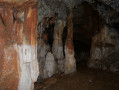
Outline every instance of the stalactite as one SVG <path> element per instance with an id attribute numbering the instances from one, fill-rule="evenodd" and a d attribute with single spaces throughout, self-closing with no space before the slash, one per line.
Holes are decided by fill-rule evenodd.
<path id="1" fill-rule="evenodd" d="M 73 18 L 72 9 L 70 9 L 70 14 L 68 18 L 68 29 L 67 38 L 65 46 L 65 58 L 66 56 L 65 60 L 66 58 L 65 65 L 65 72 L 66 74 L 71 73 L 76 71 L 76 61 L 74 56 L 74 52 L 73 39 L 73 24 L 72 20 Z"/>
<path id="2" fill-rule="evenodd" d="M 54 38 L 52 50 L 54 56 L 57 61 L 58 65 L 58 70 L 62 72 L 64 72 L 64 60 L 63 49 L 62 38 L 63 30 L 66 24 L 65 20 L 57 20 L 55 24 L 54 33 Z"/>
<path id="3" fill-rule="evenodd" d="M 40 32 L 40 39 L 38 41 L 38 54 L 39 68 L 40 73 L 39 77 L 39 81 L 41 81 L 45 78 L 51 77 L 54 73 L 55 75 L 56 68 L 56 64 L 53 54 L 51 52 L 51 48 L 48 43 L 48 34 L 46 30 L 45 32 L 45 29 L 50 22 L 49 18 L 44 18 L 43 23 L 42 21 L 43 25 L 42 23 L 42 28 L 39 29 L 41 29 Z"/>

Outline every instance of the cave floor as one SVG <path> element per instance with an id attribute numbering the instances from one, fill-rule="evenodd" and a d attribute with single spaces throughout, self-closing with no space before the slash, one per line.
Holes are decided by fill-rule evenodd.
<path id="1" fill-rule="evenodd" d="M 86 67 L 80 66 L 79 69 L 76 70 L 78 71 L 72 74 L 66 75 L 54 75 L 53 77 L 46 79 L 41 83 L 35 83 L 35 90 L 119 90 L 119 75 L 117 74 L 112 73 L 110 72 L 99 70 L 94 69 L 90 69 Z"/>

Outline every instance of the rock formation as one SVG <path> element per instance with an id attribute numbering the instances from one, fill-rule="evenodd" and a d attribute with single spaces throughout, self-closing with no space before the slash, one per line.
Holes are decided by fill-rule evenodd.
<path id="1" fill-rule="evenodd" d="M 68 26 L 67 39 L 65 46 L 65 57 L 66 55 L 65 60 L 66 58 L 65 63 L 65 73 L 68 74 L 76 71 L 76 61 L 74 56 L 74 52 L 73 41 L 73 27 L 72 16 L 73 18 L 72 13 L 72 8 L 69 16 L 68 19 Z"/>
<path id="2" fill-rule="evenodd" d="M 89 66 L 91 67 L 98 68 L 102 68 L 104 70 L 111 70 L 113 72 L 118 72 L 119 70 L 118 64 L 119 62 L 119 57 L 118 59 L 119 51 L 118 53 L 119 49 L 119 38 L 118 33 L 115 29 L 110 27 L 107 25 L 105 25 L 101 30 L 101 32 L 100 33 L 95 35 L 93 38 L 91 52 L 90 51 L 91 57 L 89 61 Z"/>
<path id="3" fill-rule="evenodd" d="M 58 67 L 58 71 L 63 72 L 64 72 L 64 58 L 63 49 L 62 38 L 63 30 L 66 24 L 67 23 L 63 20 L 57 20 L 55 24 L 54 33 L 54 38 L 52 50 L 54 56 L 57 61 Z"/>
<path id="4" fill-rule="evenodd" d="M 71 19 L 74 18 L 71 15 L 71 8 L 75 8 L 83 2 L 87 2 L 90 6 L 87 7 L 92 7 L 89 9 L 92 9 L 97 10 L 96 14 L 100 13 L 99 14 L 99 16 L 97 15 L 98 18 L 102 17 L 104 23 L 108 24 L 108 25 L 113 27 L 113 24 L 118 22 L 119 21 L 118 16 L 118 9 L 117 9 L 119 5 L 118 2 L 116 5 L 117 0 L 112 1 L 104 0 L 71 0 L 41 0 L 39 3 L 39 19 L 38 19 L 41 26 L 43 26 L 43 23 L 46 19 L 45 25 L 48 26 L 49 24 L 50 18 L 57 14 L 56 18 L 54 19 L 55 23 L 54 38 L 52 52 L 54 56 L 57 61 L 59 71 L 63 71 L 63 65 L 65 61 L 65 71 L 67 71 L 71 63 L 72 63 L 72 67 L 75 70 L 71 70 L 71 72 L 74 71 L 75 71 L 76 66 L 75 63 L 74 53 L 73 44 L 72 39 L 73 41 L 73 37 L 72 35 L 73 31 L 72 27 L 73 28 Z M 68 23 L 68 33 L 65 48 L 65 50 L 63 50 L 61 36 L 62 38 L 62 31 L 64 26 L 61 26 L 61 24 L 64 25 L 63 23 L 59 24 L 63 20 L 67 21 L 64 23 Z M 99 30 L 98 25 L 93 28 L 97 29 L 93 31 L 94 33 L 91 36 L 90 34 L 90 38 L 96 33 L 98 32 L 98 28 Z M 63 56 L 63 51 L 65 51 L 65 56 Z M 97 23 L 101 21 L 93 21 Z M 67 17 L 69 14 L 70 11 L 70 17 Z M 107 38 L 111 37 L 107 35 Z M 93 41 L 92 45 L 93 47 L 94 39 Z M 72 61 L 74 61 L 70 63 L 71 62 L 68 62 L 71 60 Z M 87 43 L 91 41 L 86 40 L 88 41 Z M 69 60 L 68 59 L 70 56 L 70 60 Z M 41 30 L 43 29 L 39 29 L 39 31 Z M 93 36 L 96 37 L 96 36 L 97 35 Z M 82 39 L 81 37 L 80 41 Z M 91 34 L 91 31 L 89 31 L 90 32 Z M 97 31 L 97 32 L 94 32 L 95 31 Z M 85 37 L 87 36 L 82 36 Z M 92 53 L 90 54 L 93 55 Z M 100 38 L 99 36 L 98 38 Z M 91 51 L 92 52 L 92 48 Z M 61 27 L 63 28 L 60 28 Z M 69 71 L 70 72 L 70 69 Z"/>
<path id="5" fill-rule="evenodd" d="M 48 52 L 46 56 L 46 59 L 44 69 L 44 78 L 47 78 L 53 76 L 56 72 L 57 67 L 53 54 L 50 52 Z"/>
<path id="6" fill-rule="evenodd" d="M 24 1 L 18 2 L 20 1 L 12 1 L 6 0 L 2 2 L 0 9 L 0 90 L 33 90 L 34 88 L 34 82 L 36 82 L 39 74 L 38 64 L 37 57 L 37 18 L 38 8 L 37 3 L 36 3 L 32 0 L 34 2 L 28 3 L 30 2 L 26 2 L 26 7 L 22 6 L 24 3 Z M 25 0 L 27 1 L 29 0 Z M 11 4 L 8 4 L 9 3 Z M 13 4 L 14 3 L 16 4 Z"/>
<path id="7" fill-rule="evenodd" d="M 114 72 L 119 72 L 119 57 L 118 59 L 119 51 L 119 35 L 118 31 L 119 27 L 118 28 L 119 20 L 119 0 L 0 0 L 0 90 L 33 90 L 34 86 L 34 82 L 36 82 L 39 74 L 39 79 L 43 79 L 49 77 L 55 74 L 57 70 L 66 74 L 72 73 L 76 71 L 76 61 L 74 56 L 73 31 L 73 24 L 77 24 L 73 22 L 73 9 L 78 7 L 81 3 L 86 2 L 88 7 L 90 7 L 89 11 L 90 10 L 96 11 L 97 16 L 98 20 L 93 22 L 89 26 L 96 22 L 97 23 L 104 22 L 101 28 L 97 26 L 94 27 L 94 31 L 89 30 L 90 34 L 90 39 L 94 34 L 92 41 L 92 45 L 90 53 L 89 67 L 100 68 L 104 70 L 108 70 Z M 45 28 L 50 26 L 51 24 L 55 24 L 54 33 L 54 40 L 52 46 L 54 47 L 50 47 L 48 43 L 48 39 L 47 34 L 50 33 L 45 33 Z M 62 43 L 62 37 L 63 31 L 65 26 L 67 26 L 67 36 L 65 44 L 65 49 Z M 87 43 L 88 43 L 88 40 L 81 40 Z M 87 34 L 85 34 L 84 38 L 87 37 L 88 38 Z M 101 16 L 102 21 L 99 20 Z M 39 41 L 37 37 L 37 36 L 39 36 Z M 38 40 L 38 46 L 36 45 Z M 92 21 L 96 19 L 94 18 Z M 92 35 L 92 31 L 94 32 Z M 39 73 L 40 71 L 40 76 Z M 38 57 L 37 56 L 38 53 Z M 37 59 L 38 58 L 38 62 Z"/>
<path id="8" fill-rule="evenodd" d="M 50 48 L 48 44 L 48 40 L 47 33 L 43 32 L 43 33 L 40 40 L 39 39 L 38 46 L 38 54 L 39 68 L 40 73 L 39 76 L 40 81 L 41 80 L 45 78 L 47 76 L 44 76 L 45 65 L 46 61 L 46 56 L 47 54 L 50 49 Z"/>

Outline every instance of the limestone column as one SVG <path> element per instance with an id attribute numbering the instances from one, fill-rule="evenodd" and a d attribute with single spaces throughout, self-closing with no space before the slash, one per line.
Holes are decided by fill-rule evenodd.
<path id="1" fill-rule="evenodd" d="M 68 27 L 67 38 L 65 46 L 65 74 L 68 74 L 76 71 L 76 61 L 74 56 L 74 52 L 73 39 L 73 25 L 72 18 L 73 20 L 72 8 L 70 11 L 70 14 L 68 18 Z"/>
<path id="2" fill-rule="evenodd" d="M 48 44 L 47 45 L 48 40 L 47 33 L 45 33 L 43 32 L 41 37 L 38 43 L 38 54 L 39 68 L 40 73 L 39 76 L 39 81 L 43 80 L 44 78 L 44 70 L 45 66 L 46 58 L 47 53 L 50 48 Z"/>
<path id="3" fill-rule="evenodd" d="M 22 40 L 22 45 L 20 44 L 18 44 L 19 51 L 18 54 L 19 52 L 20 62 L 20 67 L 22 72 L 21 73 L 20 82 L 19 80 L 19 85 L 18 89 L 21 90 L 32 90 L 34 87 L 34 82 L 38 81 L 37 80 L 37 78 L 39 74 L 39 70 L 37 58 L 37 28 L 38 12 L 38 8 L 37 4 L 31 4 L 31 5 L 26 8 L 25 7 L 24 14 L 24 20 Z"/>
<path id="4" fill-rule="evenodd" d="M 62 38 L 63 30 L 66 25 L 66 24 L 65 20 L 57 20 L 55 24 L 54 33 L 54 39 L 53 44 L 52 51 L 56 60 L 57 60 L 58 66 L 58 70 L 64 72 L 64 60 L 63 49 Z"/>
<path id="5" fill-rule="evenodd" d="M 37 3 L 36 3 L 32 0 L 33 1 L 29 3 L 29 2 L 30 1 L 26 0 L 25 5 L 24 7 L 24 1 L 14 0 L 16 1 L 6 0 L 1 4 L 0 11 L 0 90 L 33 90 L 34 88 L 34 82 L 36 81 L 39 74 L 39 71 L 37 57 L 37 28 L 38 8 Z M 5 7 L 4 5 L 3 3 L 5 3 Z"/>

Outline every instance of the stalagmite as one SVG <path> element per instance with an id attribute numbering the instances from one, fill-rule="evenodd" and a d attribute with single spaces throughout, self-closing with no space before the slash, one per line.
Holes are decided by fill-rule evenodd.
<path id="1" fill-rule="evenodd" d="M 57 67 L 53 54 L 50 52 L 48 52 L 46 56 L 46 59 L 44 69 L 44 78 L 46 78 L 50 77 L 54 74 L 56 73 L 56 65 Z"/>
<path id="2" fill-rule="evenodd" d="M 25 2 L 26 3 L 25 8 L 21 5 L 25 3 L 21 0 L 19 3 L 19 0 L 12 1 L 10 0 L 5 0 L 5 2 L 3 2 L 0 8 L 0 90 L 33 90 L 34 88 L 34 81 L 35 83 L 39 74 L 39 70 L 37 58 L 37 29 L 38 7 L 36 3 L 32 0 L 34 2 L 29 3 L 29 1 L 27 2 Z M 16 4 L 11 4 L 13 3 L 15 3 Z M 10 4 L 8 4 L 9 2 Z M 5 3 L 5 7 L 4 5 Z M 20 3 L 20 7 L 19 5 Z"/>
<path id="3" fill-rule="evenodd" d="M 57 61 L 58 65 L 58 70 L 62 72 L 64 72 L 64 60 L 63 49 L 62 38 L 63 30 L 66 25 L 66 24 L 65 20 L 57 20 L 55 24 L 54 33 L 54 38 L 52 51 L 54 56 Z"/>
<path id="4" fill-rule="evenodd" d="M 74 52 L 73 41 L 73 24 L 72 19 L 73 17 L 72 12 L 72 8 L 69 16 L 68 19 L 68 29 L 67 38 L 65 46 L 65 58 L 66 56 L 65 60 L 66 58 L 65 65 L 65 73 L 68 74 L 76 71 L 76 61 L 74 56 Z"/>

